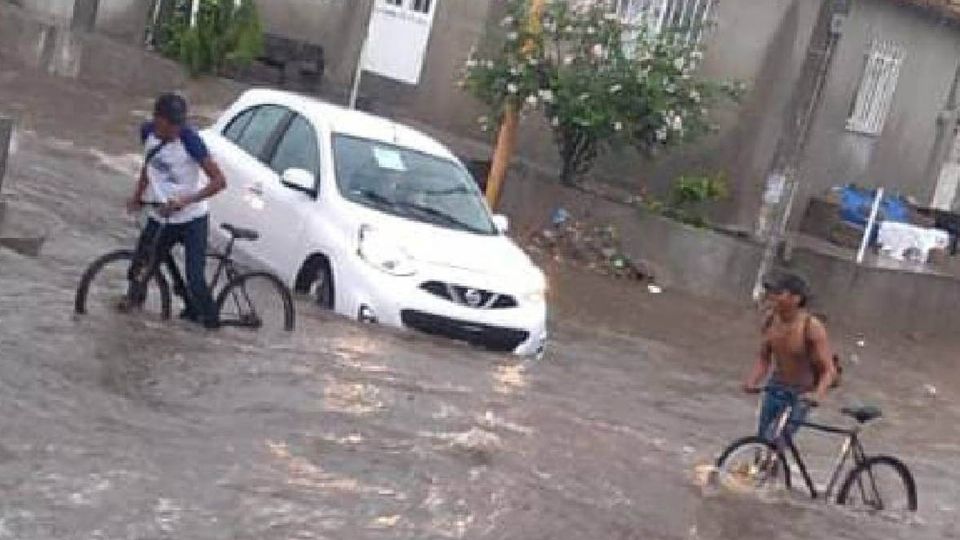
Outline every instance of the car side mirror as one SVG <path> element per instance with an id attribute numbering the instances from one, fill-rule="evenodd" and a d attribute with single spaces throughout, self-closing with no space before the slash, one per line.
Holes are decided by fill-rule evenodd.
<path id="1" fill-rule="evenodd" d="M 317 197 L 316 178 L 312 173 L 306 170 L 298 168 L 293 168 L 285 170 L 281 177 L 281 181 L 283 185 L 291 189 L 305 193 L 313 197 Z"/>
<path id="2" fill-rule="evenodd" d="M 509 218 L 504 215 L 497 214 L 493 216 L 492 220 L 497 230 L 502 234 L 506 234 L 509 230 Z"/>

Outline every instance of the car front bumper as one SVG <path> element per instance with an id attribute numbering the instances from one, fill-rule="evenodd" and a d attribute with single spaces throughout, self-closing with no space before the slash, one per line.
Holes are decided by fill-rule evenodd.
<path id="1" fill-rule="evenodd" d="M 473 272 L 448 268 L 423 269 L 413 276 L 391 276 L 356 258 L 350 268 L 351 279 L 344 294 L 346 305 L 337 308 L 345 314 L 360 320 L 374 320 L 380 324 L 409 329 L 466 342 L 491 350 L 529 356 L 542 354 L 547 341 L 546 306 L 543 301 L 529 301 L 517 297 L 517 306 L 507 308 L 476 308 L 438 296 L 420 287 L 428 281 L 451 283 L 493 291 L 499 290 L 495 281 Z"/>

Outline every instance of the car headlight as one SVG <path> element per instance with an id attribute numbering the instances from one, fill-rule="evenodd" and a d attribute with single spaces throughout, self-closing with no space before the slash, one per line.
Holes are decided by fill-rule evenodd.
<path id="1" fill-rule="evenodd" d="M 539 288 L 526 293 L 521 296 L 522 300 L 526 303 L 535 304 L 541 304 L 546 302 L 546 288 Z"/>
<path id="2" fill-rule="evenodd" d="M 399 246 L 397 242 L 367 224 L 360 228 L 359 235 L 358 256 L 369 264 L 377 269 L 394 276 L 408 276 L 413 275 L 417 272 L 412 258 Z"/>

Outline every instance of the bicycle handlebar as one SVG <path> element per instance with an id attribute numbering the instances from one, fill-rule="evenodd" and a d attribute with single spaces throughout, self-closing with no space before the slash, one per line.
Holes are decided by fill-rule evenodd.
<path id="1" fill-rule="evenodd" d="M 820 403 L 816 400 L 802 395 L 796 395 L 796 402 L 801 403 L 813 408 L 819 407 Z M 762 393 L 769 392 L 775 390 L 781 390 L 783 389 L 770 385 L 766 385 L 754 389 L 750 389 L 756 391 L 750 393 Z"/>

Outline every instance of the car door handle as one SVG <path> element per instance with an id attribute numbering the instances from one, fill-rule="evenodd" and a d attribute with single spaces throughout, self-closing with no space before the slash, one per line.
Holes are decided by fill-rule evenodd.
<path id="1" fill-rule="evenodd" d="M 258 183 L 251 185 L 248 189 L 249 192 L 256 195 L 261 196 L 263 195 L 263 184 L 261 183 Z"/>

